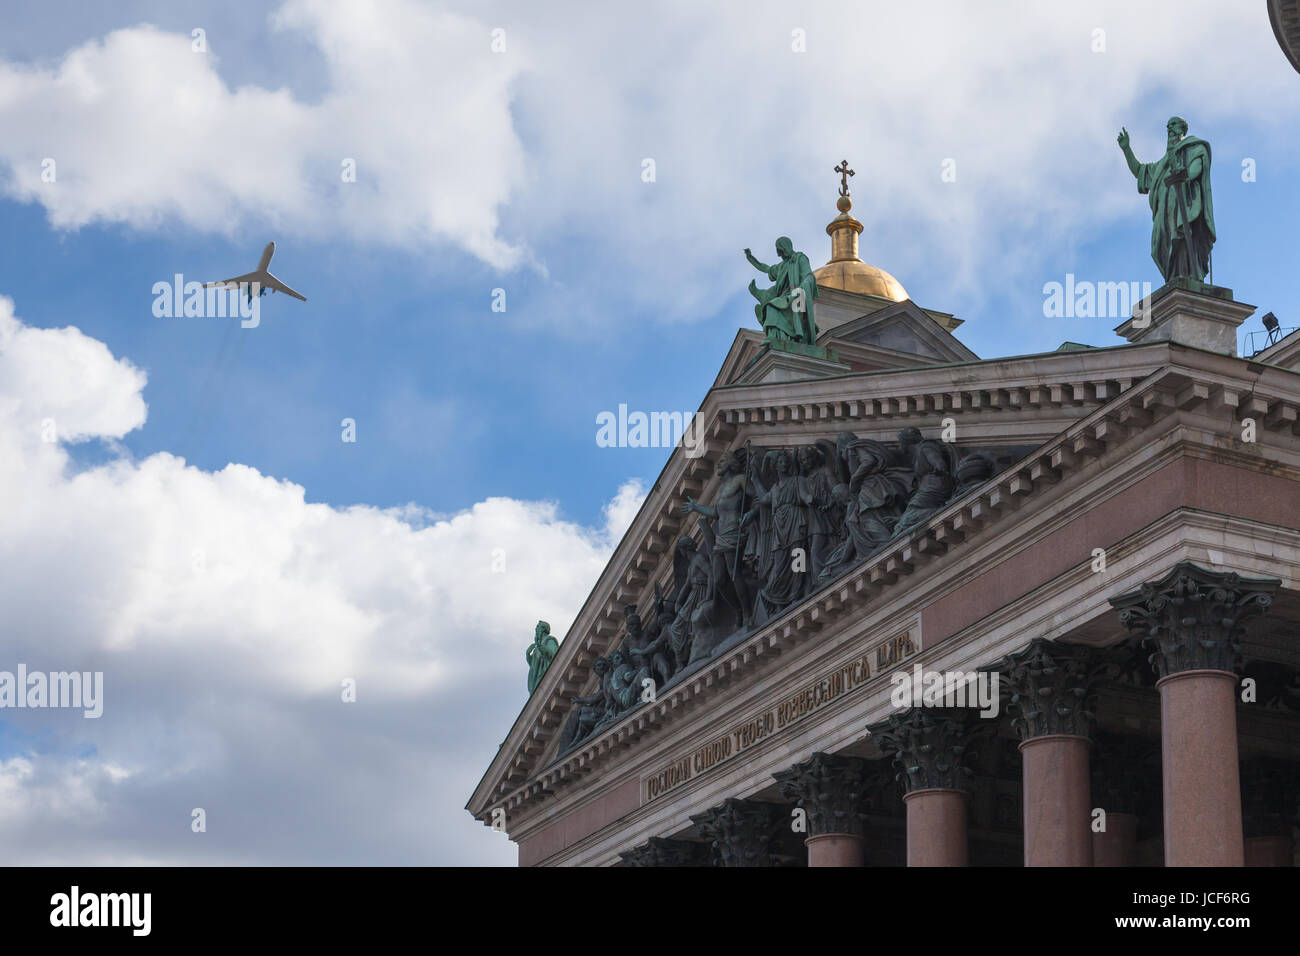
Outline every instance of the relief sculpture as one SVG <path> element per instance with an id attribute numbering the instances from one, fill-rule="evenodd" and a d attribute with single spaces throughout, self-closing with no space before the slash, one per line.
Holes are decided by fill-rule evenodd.
<path id="1" fill-rule="evenodd" d="M 635 607 L 626 608 L 623 633 L 610 654 L 595 661 L 597 685 L 590 695 L 572 698 L 573 708 L 561 736 L 560 753 L 568 751 L 648 699 L 645 688 L 660 689 L 714 656 L 720 648 L 784 613 L 866 560 L 890 542 L 918 531 L 941 509 L 990 479 L 997 470 L 1031 450 L 1026 447 L 971 450 L 923 436 L 916 428 L 904 428 L 893 444 L 841 432 L 835 439 L 794 446 L 760 448 L 747 444 L 725 452 L 715 467 L 719 482 L 710 502 L 686 497 L 680 511 L 699 516 L 692 532 L 679 537 L 673 549 L 671 578 L 655 587 L 651 626 L 644 627 Z"/>

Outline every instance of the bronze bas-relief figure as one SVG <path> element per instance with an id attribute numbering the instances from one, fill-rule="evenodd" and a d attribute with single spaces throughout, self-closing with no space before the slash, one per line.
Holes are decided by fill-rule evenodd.
<path id="1" fill-rule="evenodd" d="M 664 687 L 715 655 L 722 646 L 776 617 L 864 561 L 891 541 L 918 531 L 943 507 L 987 481 L 1000 467 L 1028 453 L 1028 448 L 968 450 L 923 436 L 916 428 L 905 428 L 892 444 L 841 432 L 834 441 L 761 449 L 747 445 L 725 452 L 715 466 L 719 482 L 709 504 L 687 496 L 681 507 L 682 514 L 699 516 L 691 533 L 680 535 L 673 549 L 671 577 L 656 584 L 649 626 L 633 606 L 626 607 L 623 638 L 610 655 L 594 662 L 598 686 L 586 697 L 576 697 L 559 745 L 561 754 L 610 725 Z"/>

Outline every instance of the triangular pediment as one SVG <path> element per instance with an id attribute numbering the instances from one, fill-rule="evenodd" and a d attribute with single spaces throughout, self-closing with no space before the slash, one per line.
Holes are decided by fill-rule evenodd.
<path id="1" fill-rule="evenodd" d="M 872 311 L 841 322 L 818 336 L 818 344 L 829 353 L 824 361 L 782 362 L 780 356 L 774 356 L 761 331 L 754 329 L 739 330 L 714 382 L 714 387 L 741 384 L 761 384 L 829 377 L 854 372 L 891 370 L 978 360 L 978 356 L 959 341 L 937 319 L 910 300 L 895 302 L 880 300 Z M 775 371 L 770 367 L 774 364 L 784 366 Z"/>
<path id="2" fill-rule="evenodd" d="M 841 324 L 819 337 L 819 344 L 850 352 L 849 343 L 916 357 L 923 364 L 977 361 L 978 357 L 910 299 L 883 307 Z"/>
<path id="3" fill-rule="evenodd" d="M 1189 372 L 1173 372 L 1169 343 L 1023 356 L 966 363 L 959 384 L 948 365 L 894 368 L 797 382 L 722 385 L 762 351 L 762 335 L 745 329 L 737 335 L 724 366 L 696 416 L 692 446 L 678 445 L 574 622 L 548 672 L 524 708 L 471 802 L 472 812 L 503 803 L 516 807 L 541 799 L 679 715 L 691 695 L 706 694 L 715 660 L 710 658 L 690 681 L 673 682 L 655 703 L 634 706 L 586 735 L 560 743 L 576 697 L 595 692 L 594 664 L 626 639 L 625 607 L 633 605 L 644 623 L 655 614 L 656 587 L 667 596 L 681 577 L 673 566 L 678 538 L 699 533 L 699 516 L 680 512 L 685 497 L 714 504 L 721 482 L 716 466 L 725 452 L 747 444 L 762 450 L 835 443 L 841 433 L 896 447 L 901 429 L 918 428 L 926 440 L 938 441 L 945 420 L 956 426 L 956 460 L 978 451 L 992 454 L 997 470 L 987 482 L 969 485 L 967 498 L 953 498 L 897 541 L 845 572 L 845 578 L 786 611 L 791 615 L 841 600 L 841 591 L 852 601 L 874 591 L 859 582 L 865 572 L 891 579 L 910 572 L 921 558 L 941 560 L 960 549 L 966 529 L 1001 520 L 1028 495 L 1049 495 L 1063 471 L 1105 451 L 1108 442 L 1146 427 L 1158 411 L 1174 405 L 1169 389 L 1188 389 Z M 765 640 L 761 626 L 740 635 L 740 641 Z M 895 316 L 910 322 L 919 318 L 901 302 Z M 1164 390 L 1135 404 L 1132 393 Z M 1162 368 L 1168 382 L 1152 384 Z M 731 655 L 735 648 L 719 645 L 718 653 Z"/>
<path id="4" fill-rule="evenodd" d="M 714 382 L 713 387 L 733 384 L 758 357 L 764 346 L 764 335 L 760 330 L 740 329 L 737 333 Z"/>

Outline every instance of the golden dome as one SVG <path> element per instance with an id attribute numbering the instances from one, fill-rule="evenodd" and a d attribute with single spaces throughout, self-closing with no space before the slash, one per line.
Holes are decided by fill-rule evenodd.
<path id="1" fill-rule="evenodd" d="M 828 288 L 881 297 L 894 301 L 904 301 L 910 297 L 899 281 L 886 271 L 862 261 L 858 254 L 858 235 L 863 231 L 863 224 L 850 215 L 851 201 L 847 195 L 841 195 L 836 203 L 841 212 L 825 229 L 832 240 L 832 256 L 830 261 L 813 272 L 819 289 Z"/>

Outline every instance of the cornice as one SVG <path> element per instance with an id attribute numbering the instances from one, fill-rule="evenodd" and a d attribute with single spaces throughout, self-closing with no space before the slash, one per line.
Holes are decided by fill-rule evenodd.
<path id="1" fill-rule="evenodd" d="M 1136 433 L 1175 411 L 1202 408 L 1258 417 L 1261 429 L 1300 433 L 1300 375 L 1169 343 L 1080 351 L 896 371 L 859 373 L 811 382 L 721 387 L 710 390 L 696 418 L 702 421 L 700 454 L 694 457 L 677 447 L 579 614 L 548 673 L 525 706 L 467 807 L 482 820 L 498 805 L 511 811 L 547 796 L 591 772 L 646 731 L 678 720 L 700 694 L 770 659 L 844 613 L 855 613 L 951 548 L 1003 522 L 1010 513 Z M 676 508 L 684 495 L 699 497 L 708 484 L 717 454 L 746 432 L 760 443 L 786 430 L 841 429 L 891 429 L 914 424 L 933 427 L 937 414 L 969 423 L 1044 411 L 1077 419 L 1034 452 L 939 513 L 915 533 L 893 543 L 679 683 L 665 688 L 655 703 L 638 708 L 599 735 L 543 770 L 538 769 L 570 703 L 588 680 L 590 664 L 617 638 L 623 605 L 642 602 L 684 522 Z"/>
<path id="2" fill-rule="evenodd" d="M 1261 574 L 1260 557 L 1250 546 L 1266 527 L 1257 522 L 1181 508 L 1134 532 L 1112 551 L 1118 557 L 1105 576 L 1091 571 L 1087 562 L 1027 593 L 983 620 L 908 659 L 924 668 L 969 670 L 984 666 L 1025 643 L 1027 635 L 1046 635 L 1099 648 L 1124 640 L 1123 630 L 1108 604 L 1107 596 L 1145 581 L 1155 569 L 1186 559 Z M 853 704 L 859 716 L 845 720 L 842 709 L 830 708 L 800 725 L 795 746 L 792 738 L 778 738 L 758 744 L 740 772 L 711 777 L 705 774 L 681 789 L 676 799 L 646 803 L 617 821 L 585 836 L 546 859 L 543 865 L 602 865 L 608 855 L 613 833 L 634 842 L 653 834 L 674 834 L 690 824 L 688 808 L 713 804 L 727 794 L 752 795 L 766 785 L 771 769 L 789 767 L 788 753 L 837 752 L 862 739 L 863 728 L 891 711 L 873 705 L 871 695 Z M 744 695 L 719 695 L 725 698 L 691 710 L 689 725 L 681 728 L 671 742 L 647 741 L 647 752 L 622 750 L 627 762 L 618 764 L 615 772 L 587 778 L 555 813 L 571 814 L 632 778 L 662 763 L 673 753 L 686 753 L 754 710 L 758 702 L 802 685 L 832 662 L 843 659 L 848 645 L 838 636 L 834 648 L 823 649 L 823 630 L 816 641 L 817 658 L 809 660 L 802 653 L 775 662 L 781 666 L 781 688 L 751 694 L 752 672 L 745 674 Z M 539 814 L 515 818 L 510 837 L 524 839 L 557 818 L 548 807 L 537 807 Z M 861 634 L 859 623 L 896 618 L 897 612 L 873 607 L 869 614 L 855 619 L 851 626 Z M 1225 532 L 1236 533 L 1242 544 L 1208 559 L 1206 549 L 1223 548 L 1220 539 Z M 1300 547 L 1300 531 L 1281 531 L 1290 547 Z M 887 703 L 888 684 L 873 696 Z M 1091 494 L 1092 480 L 1072 493 Z M 993 542 L 983 541 L 978 548 L 986 552 Z M 1190 540 L 1182 532 L 1193 529 Z"/>

